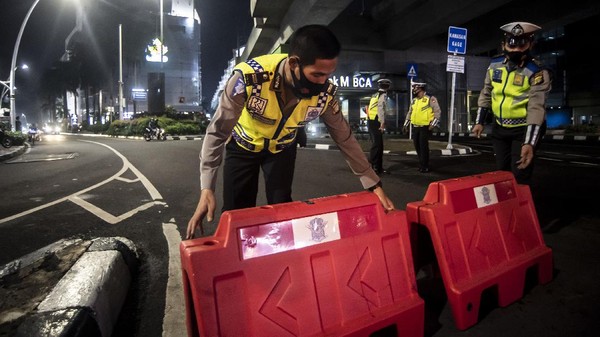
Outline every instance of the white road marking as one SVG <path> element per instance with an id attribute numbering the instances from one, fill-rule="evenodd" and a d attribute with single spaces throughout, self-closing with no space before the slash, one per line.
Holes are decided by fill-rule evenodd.
<path id="1" fill-rule="evenodd" d="M 169 337 L 178 336 L 183 331 L 185 331 L 186 324 L 185 320 L 186 314 L 185 304 L 182 281 L 182 273 L 179 249 L 181 238 L 173 218 L 170 223 L 163 223 L 163 233 L 167 241 L 169 253 L 169 258 L 168 277 L 166 290 L 165 311 L 163 321 L 163 332 L 162 336 Z"/>
<path id="2" fill-rule="evenodd" d="M 154 205 L 165 204 L 158 201 L 163 199 L 161 195 L 151 182 L 134 166 L 128 161 L 126 157 L 113 148 L 107 145 L 93 141 L 83 140 L 79 141 L 87 142 L 103 146 L 111 150 L 122 160 L 123 164 L 122 168 L 112 176 L 96 184 L 72 194 L 56 200 L 22 212 L 2 219 L 0 219 L 0 224 L 7 222 L 55 205 L 64 201 L 71 201 L 89 211 L 103 220 L 109 223 L 114 224 L 120 221 L 127 219 L 141 210 L 146 209 Z M 125 178 L 120 176 L 129 170 L 138 178 L 134 179 L 129 179 L 130 182 L 141 182 L 150 195 L 153 201 L 148 204 L 142 206 L 118 216 L 115 216 L 86 201 L 78 197 L 90 191 L 115 180 L 125 181 Z"/>
<path id="3" fill-rule="evenodd" d="M 13 220 L 66 201 L 71 201 L 110 224 L 115 224 L 128 218 L 139 212 L 156 205 L 168 206 L 163 200 L 162 196 L 150 181 L 119 152 L 106 144 L 85 140 L 79 140 L 106 147 L 115 153 L 123 162 L 122 168 L 112 176 L 103 181 L 72 194 L 45 204 L 5 218 L 0 219 L 0 224 Z M 183 296 L 183 291 L 179 247 L 181 239 L 173 218 L 170 223 L 163 224 L 163 233 L 167 241 L 169 253 L 169 261 L 167 287 L 166 291 L 165 312 L 163 322 L 163 336 L 175 336 L 180 333 L 185 326 L 185 304 Z M 90 202 L 84 200 L 84 195 L 88 192 L 114 180 L 124 181 L 130 183 L 141 182 L 153 200 L 118 216 L 113 215 Z M 129 170 L 138 178 L 131 179 L 120 177 Z"/>

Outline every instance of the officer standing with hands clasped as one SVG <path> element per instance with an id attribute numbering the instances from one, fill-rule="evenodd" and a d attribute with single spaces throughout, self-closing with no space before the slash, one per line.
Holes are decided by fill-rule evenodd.
<path id="1" fill-rule="evenodd" d="M 383 154 L 384 150 L 383 135 L 385 128 L 385 116 L 387 109 L 387 91 L 391 85 L 391 81 L 388 79 L 380 79 L 377 81 L 378 85 L 378 91 L 371 97 L 368 108 L 367 115 L 368 130 L 371 138 L 372 143 L 369 156 L 369 161 L 377 174 L 390 173 L 383 168 Z"/>
<path id="2" fill-rule="evenodd" d="M 320 117 L 328 129 L 330 135 L 340 149 L 354 174 L 359 176 L 362 186 L 376 194 L 385 210 L 394 210 L 394 205 L 384 192 L 379 178 L 373 170 L 342 113 L 335 95 L 337 88 L 328 80 L 336 69 L 341 46 L 335 36 L 327 27 L 319 25 L 307 25 L 296 30 L 290 39 L 289 54 L 272 54 L 260 56 L 238 64 L 226 84 L 214 116 L 207 129 L 200 155 L 200 197 L 195 211 L 188 223 L 186 239 L 193 238 L 198 227 L 203 231 L 201 224 L 204 218 L 212 222 L 216 206 L 215 193 L 218 171 L 224 156 L 223 181 L 223 211 L 256 206 L 259 172 L 263 172 L 267 200 L 269 204 L 290 202 L 297 146 L 297 129 Z"/>
<path id="3" fill-rule="evenodd" d="M 545 103 L 551 88 L 551 79 L 550 72 L 541 65 L 531 54 L 534 41 L 534 33 L 542 28 L 534 24 L 526 22 L 511 22 L 499 28 L 504 32 L 504 37 L 501 43 L 503 54 L 492 59 L 485 76 L 484 85 L 478 100 L 478 111 L 475 125 L 472 130 L 475 137 L 479 138 L 484 129 L 483 125 L 488 114 L 493 114 L 494 120 L 491 133 L 492 144 L 495 154 L 497 169 L 507 171 L 512 171 L 518 183 L 529 185 L 533 169 L 534 152 L 546 131 Z"/>
<path id="4" fill-rule="evenodd" d="M 426 173 L 430 171 L 429 164 L 429 141 L 431 132 L 439 123 L 441 116 L 441 110 L 436 97 L 429 95 L 426 91 L 426 83 L 418 81 L 411 81 L 411 86 L 413 97 L 411 104 L 407 113 L 403 129 L 404 133 L 408 132 L 408 127 L 412 125 L 413 131 L 413 142 L 419 161 L 419 172 Z"/>

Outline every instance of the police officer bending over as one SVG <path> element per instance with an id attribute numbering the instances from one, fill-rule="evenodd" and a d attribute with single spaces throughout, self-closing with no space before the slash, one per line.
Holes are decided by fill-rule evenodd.
<path id="1" fill-rule="evenodd" d="M 266 198 L 269 204 L 290 202 L 297 146 L 296 137 L 298 128 L 315 119 L 321 117 L 331 136 L 341 150 L 352 171 L 359 177 L 363 187 L 372 191 L 377 195 L 385 209 L 392 210 L 394 206 L 382 189 L 379 177 L 371 168 L 347 121 L 339 111 L 339 103 L 335 98 L 336 88 L 328 79 L 336 69 L 341 46 L 333 33 L 323 25 L 308 25 L 298 29 L 291 38 L 289 54 L 272 54 L 260 56 L 238 64 L 227 82 L 214 116 L 207 129 L 200 156 L 200 175 L 201 185 L 200 198 L 196 209 L 188 223 L 186 239 L 191 239 L 204 218 L 212 222 L 216 206 L 215 193 L 218 171 L 224 154 L 223 183 L 223 211 L 256 206 L 259 173 L 261 169 L 265 179 Z"/>

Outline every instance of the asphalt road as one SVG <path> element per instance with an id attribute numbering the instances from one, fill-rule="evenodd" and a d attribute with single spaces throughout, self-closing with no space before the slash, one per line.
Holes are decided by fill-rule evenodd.
<path id="1" fill-rule="evenodd" d="M 2 250 L 0 265 L 61 239 L 74 236 L 89 238 L 111 236 L 125 236 L 135 243 L 140 254 L 140 266 L 112 336 L 140 336 L 185 335 L 182 313 L 185 305 L 179 301 L 178 313 L 168 309 L 174 302 L 167 286 L 168 281 L 181 276 L 169 274 L 169 259 L 185 231 L 186 224 L 195 207 L 198 196 L 198 152 L 202 141 L 147 142 L 136 140 L 66 136 L 39 142 L 17 162 L 0 164 L 3 192 L 0 196 L 0 243 Z M 579 151 L 575 146 L 558 148 L 547 146 L 545 159 L 538 160 L 532 191 L 545 242 L 554 252 L 554 278 L 550 283 L 531 287 L 521 300 L 503 308 L 491 305 L 478 324 L 465 331 L 458 331 L 454 325 L 440 280 L 419 281 L 420 292 L 427 302 L 425 336 L 595 336 L 600 326 L 600 290 L 597 286 L 600 236 L 599 197 L 592 192 L 599 189 L 597 158 L 592 150 Z M 404 209 L 407 203 L 421 200 L 431 182 L 494 171 L 493 157 L 485 141 L 471 145 L 477 151 L 466 155 L 432 156 L 430 174 L 418 173 L 416 157 L 401 151 L 385 155 L 384 165 L 392 174 L 382 176 L 385 189 L 398 209 Z M 320 150 L 316 145 L 298 151 L 293 197 L 298 200 L 362 191 L 358 179 L 350 172 L 338 150 Z M 39 207 L 73 194 L 94 205 L 97 209 L 68 200 L 43 208 Z M 208 235 L 213 233 L 218 224 L 217 220 L 205 225 Z M 116 217 L 99 216 L 98 208 L 106 211 Z M 147 204 L 151 205 L 127 216 L 129 211 Z M 258 203 L 265 204 L 264 194 L 259 192 Z M 124 158 L 130 166 L 123 170 Z M 577 160 L 564 160 L 574 154 Z M 313 145 L 321 140 L 310 140 Z M 23 215 L 6 220 L 16 214 Z"/>

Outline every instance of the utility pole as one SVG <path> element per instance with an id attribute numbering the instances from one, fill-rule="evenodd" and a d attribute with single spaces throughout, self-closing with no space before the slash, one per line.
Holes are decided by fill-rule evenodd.
<path id="1" fill-rule="evenodd" d="M 123 67 L 122 60 L 123 62 L 122 45 L 122 24 L 119 24 L 119 103 L 118 101 L 119 109 L 119 119 L 122 120 L 124 119 L 123 112 Z"/>

